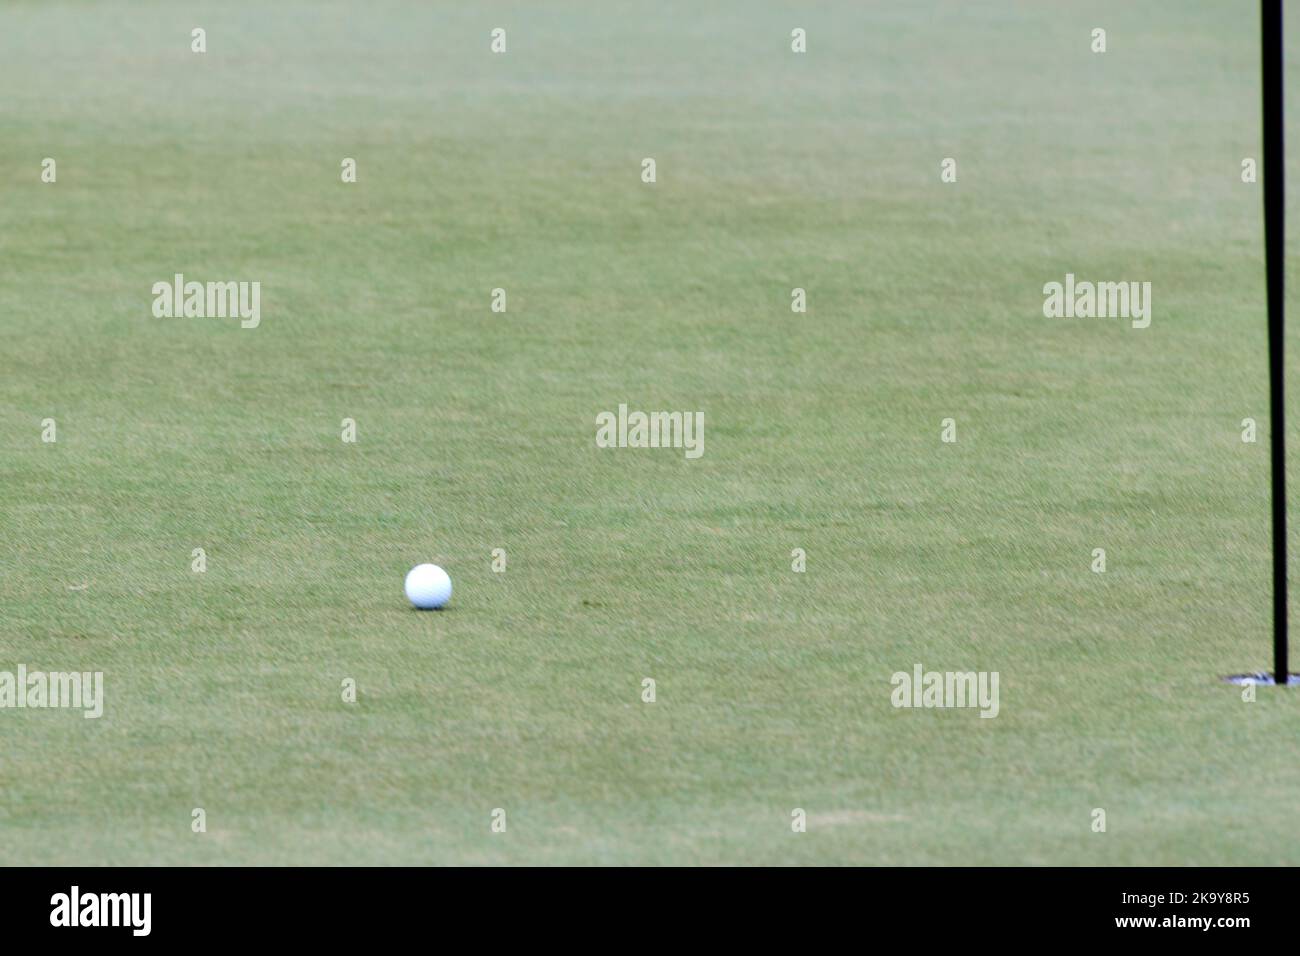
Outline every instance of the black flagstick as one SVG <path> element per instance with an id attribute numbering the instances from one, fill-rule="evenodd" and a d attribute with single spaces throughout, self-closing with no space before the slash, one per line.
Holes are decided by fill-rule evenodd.
<path id="1" fill-rule="evenodd" d="M 1274 677 L 1277 686 L 1288 685 L 1288 575 L 1286 513 L 1284 400 L 1284 246 L 1285 241 L 1283 64 L 1282 0 L 1261 0 L 1262 74 L 1264 163 L 1264 210 L 1269 349 L 1273 564 Z"/>

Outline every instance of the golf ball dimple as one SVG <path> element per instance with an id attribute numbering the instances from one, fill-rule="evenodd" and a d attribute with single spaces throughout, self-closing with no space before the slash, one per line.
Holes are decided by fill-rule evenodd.
<path id="1" fill-rule="evenodd" d="M 417 609 L 435 609 L 444 607 L 449 601 L 452 591 L 452 584 L 449 576 L 440 566 L 427 563 L 417 565 L 409 571 L 405 579 L 405 594 Z"/>

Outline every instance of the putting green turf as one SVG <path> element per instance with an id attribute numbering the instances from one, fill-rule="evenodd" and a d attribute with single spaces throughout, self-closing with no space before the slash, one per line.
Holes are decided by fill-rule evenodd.
<path id="1" fill-rule="evenodd" d="M 1215 678 L 1269 662 L 1268 409 L 1260 190 L 1239 180 L 1241 158 L 1261 156 L 1255 3 L 953 3 L 391 4 L 4 3 L 0 26 L 0 669 L 103 670 L 107 712 L 0 710 L 0 864 L 438 863 L 1277 864 L 1300 862 L 1300 695 L 1261 690 L 1254 704 Z M 1065 276 L 1152 282 L 1153 323 L 1043 318 L 1043 285 Z M 1000 714 L 892 708 L 890 675 L 914 667 L 1000 673 Z M 595 447 L 595 415 L 618 407 L 705 412 L 705 453 Z M 261 327 L 215 318 L 153 318 L 151 284 L 185 277 L 262 282 Z M 447 612 L 412 612 L 400 592 L 406 568 L 427 559 L 449 568 L 456 592 Z M 207 54 L 189 52 L 192 27 L 207 29 Z M 342 158 L 358 160 L 358 183 L 339 182 Z M 791 288 L 807 288 L 808 313 L 791 313 Z M 507 54 L 487 50 L 495 26 L 507 28 Z M 790 52 L 791 28 L 808 30 L 808 53 Z M 1260 442 L 1239 440 L 1244 417 L 1259 420 Z M 940 182 L 942 158 L 957 158 L 958 182 Z M 640 182 L 642 157 L 657 159 L 657 183 Z M 40 183 L 42 158 L 57 159 L 57 183 Z M 791 833 L 791 809 L 807 810 L 808 832 Z M 1089 51 L 1096 26 L 1108 29 L 1108 52 Z M 507 313 L 489 310 L 494 287 L 507 289 Z M 1092 808 L 1107 810 L 1107 833 L 1092 833 Z M 341 419 L 356 420 L 358 442 L 341 442 Z"/>

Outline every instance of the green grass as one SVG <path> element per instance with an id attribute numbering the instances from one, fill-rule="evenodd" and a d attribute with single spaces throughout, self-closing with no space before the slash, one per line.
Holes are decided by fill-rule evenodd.
<path id="1" fill-rule="evenodd" d="M 1263 690 L 1248 704 L 1217 675 L 1265 666 L 1269 647 L 1268 425 L 1260 189 L 1239 181 L 1241 157 L 1259 157 L 1257 5 L 1249 2 L 953 3 L 554 3 L 517 5 L 4 3 L 0 20 L 0 666 L 105 671 L 108 712 L 97 722 L 66 711 L 0 711 L 0 864 L 433 863 L 1300 864 L 1300 696 Z M 174 274 L 262 282 L 262 324 L 151 317 L 151 285 Z M 1154 323 L 1044 319 L 1041 288 L 1064 275 L 1153 282 Z M 595 414 L 618 406 L 706 412 L 705 454 L 595 448 Z M 932 670 L 998 670 L 1001 714 L 893 709 L 889 676 L 918 662 Z M 402 574 L 423 559 L 449 568 L 457 591 L 446 613 L 413 613 L 401 596 Z M 487 52 L 494 26 L 509 30 L 506 56 Z M 207 28 L 208 54 L 189 53 L 191 27 Z M 1242 444 L 1239 421 L 1258 419 L 1262 441 Z M 792 27 L 808 29 L 809 53 L 789 52 Z M 340 183 L 342 157 L 358 159 L 359 183 Z M 1109 52 L 1089 52 L 1092 27 L 1108 29 Z M 808 289 L 808 314 L 789 311 L 792 287 Z M 657 158 L 659 182 L 639 182 L 643 156 Z M 38 181 L 43 157 L 58 160 L 57 184 Z M 957 184 L 939 182 L 945 156 L 959 160 Z M 508 313 L 488 310 L 495 286 L 508 289 Z M 939 442 L 944 417 L 958 420 L 958 443 Z M 358 444 L 339 441 L 343 417 L 357 420 Z M 809 812 L 808 833 L 790 832 L 792 808 Z M 1107 549 L 1108 573 L 1090 572 L 1092 548 Z M 492 808 L 507 809 L 508 832 L 490 833 Z M 1107 809 L 1108 832 L 1091 833 L 1091 808 Z M 807 549 L 807 573 L 790 572 L 791 549 Z M 57 419 L 57 444 L 39 441 L 44 417 Z M 190 832 L 193 807 L 207 810 L 208 833 Z M 658 681 L 657 703 L 640 702 L 642 678 Z M 190 572 L 194 547 L 208 550 L 207 573 Z M 343 679 L 357 680 L 359 702 L 340 701 Z M 508 571 L 491 572 L 492 549 L 507 549 Z"/>

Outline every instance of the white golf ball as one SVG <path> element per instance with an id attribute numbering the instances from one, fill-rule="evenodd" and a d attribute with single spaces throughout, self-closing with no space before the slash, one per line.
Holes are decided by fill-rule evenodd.
<path id="1" fill-rule="evenodd" d="M 427 563 L 417 565 L 409 571 L 405 579 L 405 594 L 417 609 L 435 609 L 444 607 L 451 597 L 452 585 L 449 575 L 439 566 Z"/>

